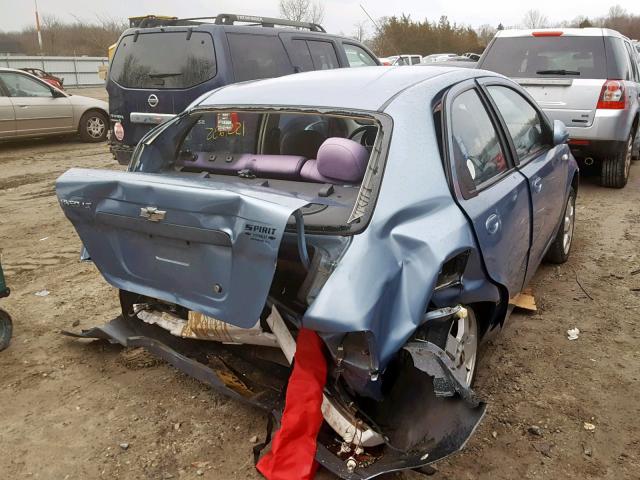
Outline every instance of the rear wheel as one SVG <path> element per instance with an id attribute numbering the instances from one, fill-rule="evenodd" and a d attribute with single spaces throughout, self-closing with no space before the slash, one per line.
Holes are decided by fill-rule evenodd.
<path id="1" fill-rule="evenodd" d="M 546 255 L 545 260 L 551 263 L 559 264 L 564 263 L 568 260 L 571 248 L 573 238 L 575 221 L 575 207 L 576 195 L 575 190 L 571 187 L 566 205 L 564 211 L 563 219 L 555 238 Z"/>
<path id="2" fill-rule="evenodd" d="M 79 131 L 81 139 L 86 142 L 101 142 L 106 140 L 108 128 L 107 127 L 107 118 L 105 114 L 96 110 L 85 112 L 81 118 L 79 126 Z"/>
<path id="3" fill-rule="evenodd" d="M 12 334 L 12 322 L 10 317 L 8 313 L 1 309 L 0 310 L 0 351 L 6 349 L 9 345 Z"/>
<path id="4" fill-rule="evenodd" d="M 467 314 L 465 315 L 444 321 L 434 321 L 428 328 L 426 334 L 426 340 L 440 347 L 449 357 L 453 361 L 455 369 L 461 371 L 462 375 L 459 376 L 465 379 L 463 385 L 468 388 L 471 387 L 475 374 L 478 352 L 478 326 L 475 314 L 471 308 L 467 308 Z"/>
<path id="5" fill-rule="evenodd" d="M 602 161 L 601 178 L 601 185 L 606 187 L 617 188 L 622 188 L 627 184 L 630 168 L 634 139 L 633 132 L 631 132 L 623 148 L 615 154 L 606 158 Z"/>

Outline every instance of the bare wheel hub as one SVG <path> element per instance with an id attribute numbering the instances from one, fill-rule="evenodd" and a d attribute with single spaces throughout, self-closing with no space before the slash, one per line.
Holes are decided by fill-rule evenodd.
<path id="1" fill-rule="evenodd" d="M 453 362 L 456 369 L 460 371 L 460 376 L 464 378 L 466 387 L 470 387 L 474 375 L 478 345 L 478 335 L 476 318 L 472 311 L 463 308 L 458 314 L 457 318 L 452 323 L 446 342 L 445 351 Z"/>

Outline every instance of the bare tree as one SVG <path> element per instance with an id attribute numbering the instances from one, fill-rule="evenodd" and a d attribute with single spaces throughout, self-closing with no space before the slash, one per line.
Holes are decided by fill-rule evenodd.
<path id="1" fill-rule="evenodd" d="M 615 5 L 615 6 L 610 7 L 607 15 L 607 19 L 611 20 L 615 20 L 623 18 L 627 16 L 627 13 L 625 9 L 619 5 Z"/>
<path id="2" fill-rule="evenodd" d="M 479 42 L 482 47 L 486 47 L 491 40 L 495 36 L 496 30 L 497 32 L 496 28 L 489 24 L 484 24 L 479 27 L 476 30 L 478 37 Z"/>
<path id="3" fill-rule="evenodd" d="M 542 14 L 539 10 L 532 9 L 526 12 L 523 18 L 522 22 L 525 28 L 529 28 L 531 29 L 544 27 L 548 25 L 548 20 L 546 16 Z"/>
<path id="4" fill-rule="evenodd" d="M 360 42 L 364 42 L 368 34 L 367 26 L 367 22 L 363 21 L 362 21 L 355 24 L 354 25 L 354 32 L 352 36 L 354 38 Z"/>
<path id="5" fill-rule="evenodd" d="M 280 14 L 285 18 L 289 20 L 316 23 L 321 23 L 324 19 L 324 7 L 319 0 L 313 2 L 310 0 L 280 0 L 279 6 Z"/>

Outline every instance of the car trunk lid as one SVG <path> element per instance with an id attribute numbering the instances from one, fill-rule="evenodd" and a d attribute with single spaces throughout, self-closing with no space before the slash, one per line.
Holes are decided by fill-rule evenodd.
<path id="1" fill-rule="evenodd" d="M 254 326 L 265 303 L 274 274 L 279 247 L 289 216 L 310 202 L 295 196 L 237 184 L 222 183 L 198 177 L 169 177 L 165 175 L 81 169 L 71 169 L 57 180 L 56 189 L 62 209 L 72 223 L 95 264 L 107 281 L 115 287 L 180 305 L 243 328 Z"/>
<path id="2" fill-rule="evenodd" d="M 560 120 L 570 127 L 590 127 L 595 119 L 596 107 L 605 79 L 553 78 L 516 78 L 515 80 L 528 91 L 541 108 L 554 120 Z"/>

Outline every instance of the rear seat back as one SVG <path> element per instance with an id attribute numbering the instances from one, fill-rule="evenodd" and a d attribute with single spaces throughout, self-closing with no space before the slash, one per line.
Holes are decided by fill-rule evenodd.
<path id="1" fill-rule="evenodd" d="M 351 184 L 356 184 L 362 181 L 368 163 L 369 153 L 366 148 L 357 142 L 345 138 L 333 137 L 324 141 L 318 150 L 317 159 L 307 159 L 303 156 L 287 155 L 243 154 L 232 154 L 200 152 L 194 155 L 193 160 L 185 160 L 182 165 L 187 168 L 225 174 L 236 174 L 242 170 L 249 170 L 256 176 L 260 177 L 311 181 L 316 182 L 338 184 L 342 183 Z"/>
<path id="2" fill-rule="evenodd" d="M 249 169 L 257 176 L 287 179 L 299 179 L 301 169 L 307 158 L 301 156 L 285 155 L 239 154 L 216 154 L 204 152 L 199 152 L 195 161 L 185 161 L 184 166 L 188 168 L 196 168 L 214 173 L 235 174 L 239 171 Z"/>

